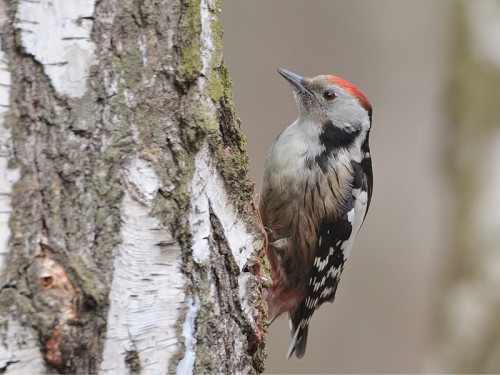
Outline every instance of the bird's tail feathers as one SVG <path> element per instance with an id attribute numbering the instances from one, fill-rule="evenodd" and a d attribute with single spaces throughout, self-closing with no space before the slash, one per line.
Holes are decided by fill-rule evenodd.
<path id="1" fill-rule="evenodd" d="M 296 313 L 291 319 L 292 327 L 292 340 L 286 355 L 286 358 L 289 359 L 294 352 L 296 356 L 299 360 L 304 356 L 307 344 L 308 328 L 307 322 L 303 328 L 301 324 L 302 320 L 300 317 L 300 313 Z"/>

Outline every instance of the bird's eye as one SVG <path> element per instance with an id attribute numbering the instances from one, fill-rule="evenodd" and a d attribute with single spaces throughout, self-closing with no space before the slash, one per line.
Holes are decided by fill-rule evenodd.
<path id="1" fill-rule="evenodd" d="M 328 101 L 331 101 L 335 99 L 336 97 L 335 93 L 334 92 L 330 90 L 326 90 L 323 94 L 323 98 Z"/>

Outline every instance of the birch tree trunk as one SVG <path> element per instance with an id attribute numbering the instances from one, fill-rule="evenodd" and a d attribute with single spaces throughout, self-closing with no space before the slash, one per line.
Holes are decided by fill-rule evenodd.
<path id="1" fill-rule="evenodd" d="M 455 210 L 451 221 L 453 238 L 447 260 L 447 266 L 440 305 L 432 351 L 430 372 L 458 373 L 500 373 L 500 227 L 500 49 L 500 2 L 496 0 L 455 1 L 453 44 L 451 67 L 450 111 L 452 125 L 447 131 L 450 141 L 447 170 L 451 188 L 453 193 L 451 202 Z"/>
<path id="2" fill-rule="evenodd" d="M 247 179 L 247 159 L 244 138 L 234 112 L 229 78 L 221 56 L 220 2 L 216 0 L 74 0 L 20 0 L 16 2 L 1 2 L 0 119 L 0 373 L 81 373 L 126 374 L 257 373 L 263 371 L 265 335 L 263 326 L 262 277 L 263 241 L 252 202 L 253 190 Z"/>

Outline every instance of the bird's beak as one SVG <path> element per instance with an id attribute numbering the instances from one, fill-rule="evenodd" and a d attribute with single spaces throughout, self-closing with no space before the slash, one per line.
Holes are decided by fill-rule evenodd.
<path id="1" fill-rule="evenodd" d="M 301 92 L 306 92 L 312 94 L 309 88 L 307 87 L 305 79 L 301 76 L 285 69 L 279 68 L 277 68 L 277 71 L 288 81 L 296 88 Z"/>

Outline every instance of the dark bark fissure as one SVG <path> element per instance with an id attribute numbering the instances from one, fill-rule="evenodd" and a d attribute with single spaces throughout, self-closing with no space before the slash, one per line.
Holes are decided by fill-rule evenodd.
<path id="1" fill-rule="evenodd" d="M 221 223 L 215 214 L 210 210 L 210 220 L 212 227 L 213 245 L 221 259 L 216 264 L 223 264 L 225 268 L 221 269 L 212 267 L 212 273 L 214 274 L 217 285 L 221 287 L 218 290 L 219 302 L 226 310 L 225 316 L 231 317 L 245 336 L 248 346 L 245 351 L 253 359 L 262 344 L 260 338 L 243 314 L 243 308 L 241 305 L 238 290 L 239 287 L 237 279 L 240 274 L 240 270 L 235 262 L 230 249 L 227 243 Z M 227 340 L 228 335 L 226 338 L 226 345 L 229 349 L 228 354 L 234 350 L 234 346 L 231 340 Z M 255 371 L 264 371 L 256 360 L 254 364 Z M 229 296 L 225 295 L 223 291 L 229 291 Z M 248 272 L 251 270 L 243 270 L 243 272 Z"/>
<path id="2" fill-rule="evenodd" d="M 12 361 L 7 361 L 5 365 L 6 366 L 0 367 L 0 374 L 4 374 L 8 370 L 10 366 L 15 364 L 21 362 L 20 360 L 16 360 Z"/>

